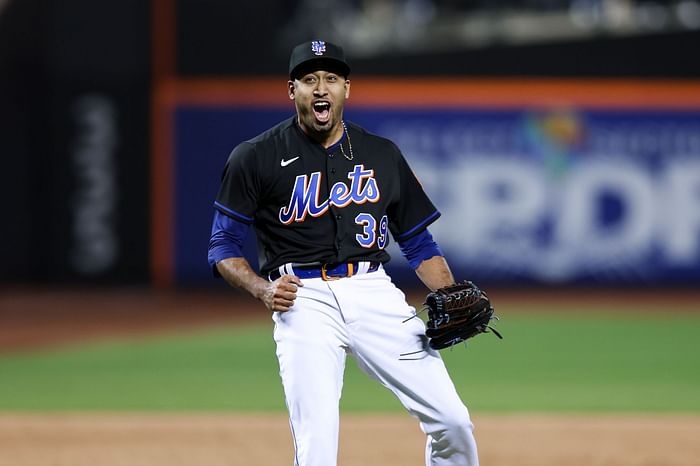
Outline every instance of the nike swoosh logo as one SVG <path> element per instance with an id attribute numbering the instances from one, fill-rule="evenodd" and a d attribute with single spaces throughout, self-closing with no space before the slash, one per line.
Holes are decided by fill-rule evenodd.
<path id="1" fill-rule="evenodd" d="M 280 163 L 281 166 L 284 167 L 292 163 L 298 159 L 299 159 L 299 156 L 286 160 L 282 159 Z"/>

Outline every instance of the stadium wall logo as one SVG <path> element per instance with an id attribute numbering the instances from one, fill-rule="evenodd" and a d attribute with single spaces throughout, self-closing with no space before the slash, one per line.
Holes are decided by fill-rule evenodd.
<path id="1" fill-rule="evenodd" d="M 118 134 L 117 122 L 118 116 L 115 104 L 108 96 L 96 94 L 80 95 L 73 104 L 71 116 L 75 119 L 75 136 L 70 147 L 75 179 L 75 190 L 73 194 L 71 216 L 72 217 L 70 263 L 75 271 L 84 276 L 95 276 L 105 273 L 117 263 L 119 251 L 119 237 L 117 229 L 117 205 L 119 198 L 119 186 L 117 180 L 116 157 Z"/>
<path id="2" fill-rule="evenodd" d="M 487 118 L 482 116 L 454 121 L 435 121 L 424 118 L 387 123 L 378 130 L 406 149 L 406 155 L 425 187 L 444 215 L 432 228 L 444 249 L 478 271 L 481 276 L 497 278 L 530 276 L 546 282 L 565 282 L 578 279 L 613 280 L 632 282 L 650 279 L 661 270 L 697 270 L 700 265 L 700 118 L 684 118 L 679 121 L 666 121 L 655 116 L 563 113 L 545 114 L 519 113 Z M 469 205 L 469 225 L 462 223 L 464 207 Z"/>

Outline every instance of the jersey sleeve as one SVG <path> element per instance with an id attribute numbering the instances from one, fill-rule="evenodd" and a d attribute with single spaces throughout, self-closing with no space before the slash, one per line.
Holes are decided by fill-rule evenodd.
<path id="1" fill-rule="evenodd" d="M 389 220 L 389 228 L 396 241 L 404 241 L 423 231 L 429 225 L 439 218 L 440 214 L 429 198 L 405 159 L 396 147 L 398 155 L 397 163 L 398 163 L 397 171 L 400 179 L 399 198 L 388 207 Z"/>
<path id="2" fill-rule="evenodd" d="M 409 239 L 397 242 L 401 252 L 414 270 L 418 268 L 422 262 L 436 256 L 444 256 L 442 251 L 434 240 L 427 227 Z"/>
<path id="3" fill-rule="evenodd" d="M 254 145 L 246 142 L 239 145 L 231 153 L 222 173 L 221 184 L 214 205 L 217 210 L 226 215 L 249 225 L 253 222 L 258 203 L 260 188 L 259 172 L 256 162 Z"/>

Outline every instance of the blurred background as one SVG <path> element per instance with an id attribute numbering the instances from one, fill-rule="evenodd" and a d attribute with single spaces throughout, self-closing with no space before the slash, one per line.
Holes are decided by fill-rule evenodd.
<path id="1" fill-rule="evenodd" d="M 231 148 L 294 112 L 284 93 L 289 49 L 300 42 L 318 37 L 344 45 L 352 67 L 353 93 L 346 117 L 397 142 L 444 216 L 432 229 L 458 274 L 493 285 L 696 286 L 700 275 L 700 61 L 696 59 L 700 36 L 700 1 L 607 0 L 449 1 L 432 0 L 231 2 L 227 0 L 86 1 L 2 0 L 0 4 L 0 109 L 3 225 L 0 246 L 0 281 L 6 285 L 132 285 L 170 289 L 181 287 L 222 287 L 207 270 L 206 253 L 212 205 L 222 167 Z M 402 284 L 417 284 L 394 248 L 392 272 Z M 247 254 L 257 263 L 250 239 Z"/>
<path id="2" fill-rule="evenodd" d="M 13 417 L 7 413 L 27 411 L 229 411 L 278 412 L 279 444 L 291 449 L 268 314 L 252 299 L 213 278 L 206 260 L 213 204 L 223 166 L 233 147 L 294 113 L 286 94 L 288 54 L 296 43 L 319 39 L 343 44 L 352 68 L 352 90 L 345 117 L 397 143 L 443 216 L 431 228 L 458 278 L 470 278 L 487 290 L 495 304 L 504 341 L 484 334 L 462 350 L 442 352 L 456 385 L 479 423 L 483 413 L 589 413 L 594 419 L 588 440 L 561 441 L 562 455 L 545 460 L 542 455 L 554 443 L 526 417 L 508 438 L 522 445 L 508 449 L 501 417 L 483 437 L 483 459 L 490 464 L 696 464 L 700 376 L 700 103 L 700 0 L 607 0 L 375 0 L 254 0 L 0 0 L 0 451 L 0 465 L 97 464 L 81 446 L 92 443 L 138 459 L 138 447 L 109 442 L 120 427 L 89 424 L 86 433 L 107 432 L 89 442 L 64 438 L 65 417 L 39 429 L 39 418 Z M 268 426 L 246 420 L 234 440 L 204 432 L 202 442 L 215 440 L 235 458 L 227 463 L 196 458 L 177 463 L 171 453 L 190 444 L 167 430 L 162 461 L 129 464 L 282 464 L 279 460 L 235 460 L 241 452 L 252 455 L 274 449 L 248 447 L 267 438 Z M 402 411 L 392 395 L 349 364 L 341 408 L 361 412 Z M 682 414 L 675 430 L 665 430 L 656 417 L 644 425 L 636 418 L 602 437 L 597 413 Z M 389 272 L 418 308 L 426 292 L 392 243 Z M 51 447 L 67 439 L 74 457 L 57 464 Z M 589 449 L 607 439 L 621 453 L 613 461 L 603 448 Z M 255 237 L 247 241 L 245 255 L 256 266 Z M 354 464 L 392 464 L 360 460 Z"/>

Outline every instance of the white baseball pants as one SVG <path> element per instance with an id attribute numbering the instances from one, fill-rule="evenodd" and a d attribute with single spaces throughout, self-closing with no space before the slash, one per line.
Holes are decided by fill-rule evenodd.
<path id="1" fill-rule="evenodd" d="M 364 371 L 393 392 L 410 414 L 418 419 L 422 430 L 427 435 L 426 466 L 478 466 L 477 449 L 469 413 L 459 396 L 439 354 L 427 347 L 424 324 L 418 317 L 403 323 L 415 310 L 406 303 L 405 297 L 381 267 L 377 272 L 364 273 L 333 281 L 324 281 L 319 278 L 303 279 L 304 286 L 299 288 L 294 306 L 288 312 L 272 314 L 275 325 L 274 336 L 295 449 L 295 466 L 333 466 L 337 464 L 339 421 L 339 409 L 346 355 L 353 355 Z M 417 352 L 402 358 L 401 354 Z"/>

